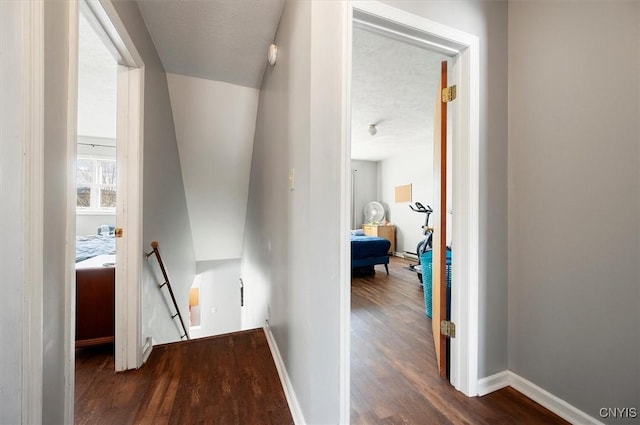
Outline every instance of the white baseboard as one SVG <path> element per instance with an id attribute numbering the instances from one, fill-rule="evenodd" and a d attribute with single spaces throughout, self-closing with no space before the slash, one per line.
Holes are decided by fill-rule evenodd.
<path id="1" fill-rule="evenodd" d="M 415 254 L 411 253 L 405 251 L 405 252 L 402 253 L 401 256 L 406 259 L 409 260 L 417 261 L 419 257 Z"/>
<path id="2" fill-rule="evenodd" d="M 603 423 L 556 396 L 547 391 L 528 380 L 514 373 L 509 371 L 509 385 L 523 394 L 559 416 L 573 424 L 588 425 L 603 425 Z"/>
<path id="3" fill-rule="evenodd" d="M 483 396 L 490 393 L 509 386 L 509 371 L 506 370 L 495 374 L 478 380 L 477 387 L 477 391 L 479 396 Z"/>
<path id="4" fill-rule="evenodd" d="M 306 425 L 306 423 L 292 385 L 283 360 L 272 332 L 268 321 L 265 321 L 264 330 L 267 340 L 284 391 L 295 425 Z"/>
<path id="5" fill-rule="evenodd" d="M 144 365 L 148 359 L 153 349 L 153 341 L 151 337 L 147 337 L 146 341 L 142 349 L 142 362 Z"/>
<path id="6" fill-rule="evenodd" d="M 506 370 L 482 379 L 478 380 L 478 395 L 482 396 L 506 387 L 510 386 L 516 390 L 562 418 L 573 424 L 588 425 L 603 425 L 603 423 L 565 401 L 528 380 L 510 371 Z"/>

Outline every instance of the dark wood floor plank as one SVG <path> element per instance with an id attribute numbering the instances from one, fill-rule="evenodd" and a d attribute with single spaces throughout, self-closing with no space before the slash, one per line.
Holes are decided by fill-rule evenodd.
<path id="1" fill-rule="evenodd" d="M 415 273 L 406 268 L 410 262 L 393 257 L 389 265 L 389 276 L 379 270 L 372 276 L 353 277 L 351 284 L 351 423 L 355 425 L 399 425 L 478 424 L 482 425 L 509 424 L 565 424 L 568 423 L 511 388 L 506 388 L 483 397 L 468 398 L 453 388 L 447 381 L 440 378 L 436 363 L 430 319 L 425 316 L 423 291 Z"/>
<path id="2" fill-rule="evenodd" d="M 260 329 L 185 342 L 156 346 L 146 364 L 138 370 L 115 374 L 112 348 L 98 347 L 85 348 L 76 352 L 76 381 L 75 424 L 159 424 L 290 425 L 293 421 L 263 330 Z"/>
<path id="3" fill-rule="evenodd" d="M 166 424 L 287 425 L 293 422 L 263 330 L 256 330 L 186 342 L 156 346 L 147 363 L 139 370 L 115 374 L 112 347 L 87 347 L 76 351 L 76 397 L 75 412 L 77 424 Z M 480 398 L 468 398 L 439 378 L 432 341 L 430 320 L 424 315 L 423 294 L 415 274 L 405 269 L 407 262 L 393 258 L 390 264 L 390 276 L 379 272 L 373 275 L 352 279 L 351 349 L 351 420 L 353 425 L 508 424 L 566 424 L 561 419 L 509 387 Z"/>

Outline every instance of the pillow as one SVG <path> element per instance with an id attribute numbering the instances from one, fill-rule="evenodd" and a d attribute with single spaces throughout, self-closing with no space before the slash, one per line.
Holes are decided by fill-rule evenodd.
<path id="1" fill-rule="evenodd" d="M 354 236 L 364 236 L 365 234 L 363 229 L 357 229 L 355 230 L 351 230 L 351 235 Z"/>
<path id="2" fill-rule="evenodd" d="M 99 235 L 106 236 L 113 235 L 115 230 L 115 226 L 112 226 L 105 224 L 98 226 L 97 233 Z"/>

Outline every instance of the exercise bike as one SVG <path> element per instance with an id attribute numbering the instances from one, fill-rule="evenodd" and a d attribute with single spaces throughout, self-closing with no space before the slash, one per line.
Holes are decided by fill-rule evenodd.
<path id="1" fill-rule="evenodd" d="M 429 227 L 429 220 L 433 210 L 429 205 L 425 206 L 419 202 L 415 202 L 415 207 L 410 204 L 409 207 L 415 212 L 425 214 L 425 223 L 421 227 L 423 231 L 424 239 L 417 244 L 416 251 L 418 258 L 418 264 L 408 266 L 417 273 L 418 281 L 422 282 L 422 276 L 421 267 L 416 267 L 420 265 L 420 258 L 423 253 L 431 249 L 432 249 L 432 244 L 433 228 Z"/>

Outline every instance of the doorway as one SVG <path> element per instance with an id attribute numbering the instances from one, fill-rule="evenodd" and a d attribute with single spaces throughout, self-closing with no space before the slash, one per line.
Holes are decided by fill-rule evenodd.
<path id="1" fill-rule="evenodd" d="M 82 272 L 74 267 L 67 277 L 66 309 L 70 316 L 66 323 L 69 340 L 65 343 L 68 348 L 67 366 L 72 383 L 75 358 L 76 336 L 88 343 L 114 342 L 115 371 L 139 368 L 151 350 L 141 342 L 142 223 L 143 81 L 144 71 L 143 62 L 111 2 L 82 2 L 67 3 L 70 20 L 69 33 L 70 66 L 68 124 L 70 130 L 68 140 L 68 170 L 75 170 L 68 179 L 69 192 L 67 231 L 69 240 L 75 240 L 74 231 L 82 236 L 89 234 L 109 241 L 108 246 L 91 248 L 99 254 L 85 261 L 95 261 L 84 269 L 89 276 L 76 279 Z M 107 331 L 101 331 L 100 335 L 84 335 L 79 332 L 86 319 L 79 316 L 83 300 L 75 298 L 76 286 L 82 279 L 91 282 L 101 281 L 102 295 L 98 295 L 99 312 L 88 309 Z M 74 394 L 71 385 L 65 395 L 67 416 L 72 418 Z M 67 253 L 67 263 L 73 264 L 77 254 L 72 247 Z M 94 52 L 85 57 L 87 37 L 91 38 Z M 89 217 L 75 216 L 77 211 Z"/>
<path id="2" fill-rule="evenodd" d="M 401 37 L 413 43 L 426 44 L 448 56 L 454 56 L 458 59 L 450 74 L 458 84 L 458 100 L 454 106 L 455 119 L 452 126 L 455 137 L 453 141 L 453 169 L 457 171 L 453 181 L 452 192 L 456 196 L 451 200 L 457 214 L 453 215 L 452 226 L 456 231 L 451 242 L 457 253 L 453 260 L 452 319 L 458 327 L 457 337 L 451 341 L 451 385 L 468 396 L 477 395 L 478 327 L 478 225 L 479 209 L 478 203 L 479 185 L 479 106 L 478 102 L 479 70 L 478 54 L 479 42 L 477 37 L 401 11 L 387 5 L 359 2 L 348 5 L 345 44 L 346 55 L 345 80 L 345 131 L 343 180 L 348 189 L 343 193 L 342 204 L 346 211 L 342 216 L 343 230 L 348 233 L 352 216 L 350 206 L 351 178 L 350 155 L 352 142 L 351 113 L 353 99 L 351 97 L 352 53 L 351 49 L 354 27 L 364 24 L 393 38 Z M 343 347 L 349 347 L 350 309 L 349 260 L 344 258 L 343 275 L 343 320 Z M 348 355 L 343 355 L 344 368 L 341 375 L 345 390 L 341 413 L 342 420 L 347 422 L 350 414 L 349 393 L 350 360 Z"/>
<path id="3" fill-rule="evenodd" d="M 393 37 L 364 23 L 357 22 L 353 29 L 351 94 L 351 163 L 353 219 L 352 233 L 365 232 L 389 240 L 391 248 L 387 275 L 382 267 L 352 268 L 351 291 L 351 412 L 351 420 L 353 424 L 375 422 L 372 411 L 383 409 L 386 416 L 403 414 L 408 421 L 417 420 L 428 415 L 428 409 L 407 411 L 397 401 L 399 394 L 423 397 L 421 388 L 441 386 L 432 331 L 431 282 L 431 262 L 424 261 L 431 252 L 430 242 L 419 262 L 424 240 L 432 232 L 422 227 L 435 228 L 434 222 L 425 223 L 425 214 L 417 213 L 414 205 L 427 205 L 426 209 L 439 208 L 434 184 L 439 181 L 434 164 L 434 146 L 441 141 L 434 137 L 435 109 L 441 74 L 441 62 L 455 60 L 432 48 L 401 37 Z M 352 262 L 361 256 L 361 249 L 382 241 L 365 236 L 361 239 L 353 236 L 351 246 Z M 380 213 L 373 223 L 367 208 L 371 201 L 377 202 Z M 451 246 L 451 228 L 447 232 L 447 245 Z M 447 174 L 451 175 L 451 155 L 448 162 Z M 445 214 L 447 224 L 451 223 L 450 214 Z M 424 286 L 422 280 L 426 275 L 428 279 Z M 452 194 L 448 185 L 447 198 Z"/>
<path id="4" fill-rule="evenodd" d="M 90 352 L 82 348 L 109 344 L 112 350 L 114 342 L 115 307 L 116 247 L 115 239 L 117 192 L 117 173 L 118 169 L 116 127 L 117 64 L 108 47 L 91 25 L 83 13 L 79 15 L 77 144 L 76 169 L 76 200 L 75 204 L 76 224 L 75 255 L 76 271 L 76 321 L 75 344 L 85 355 Z"/>

